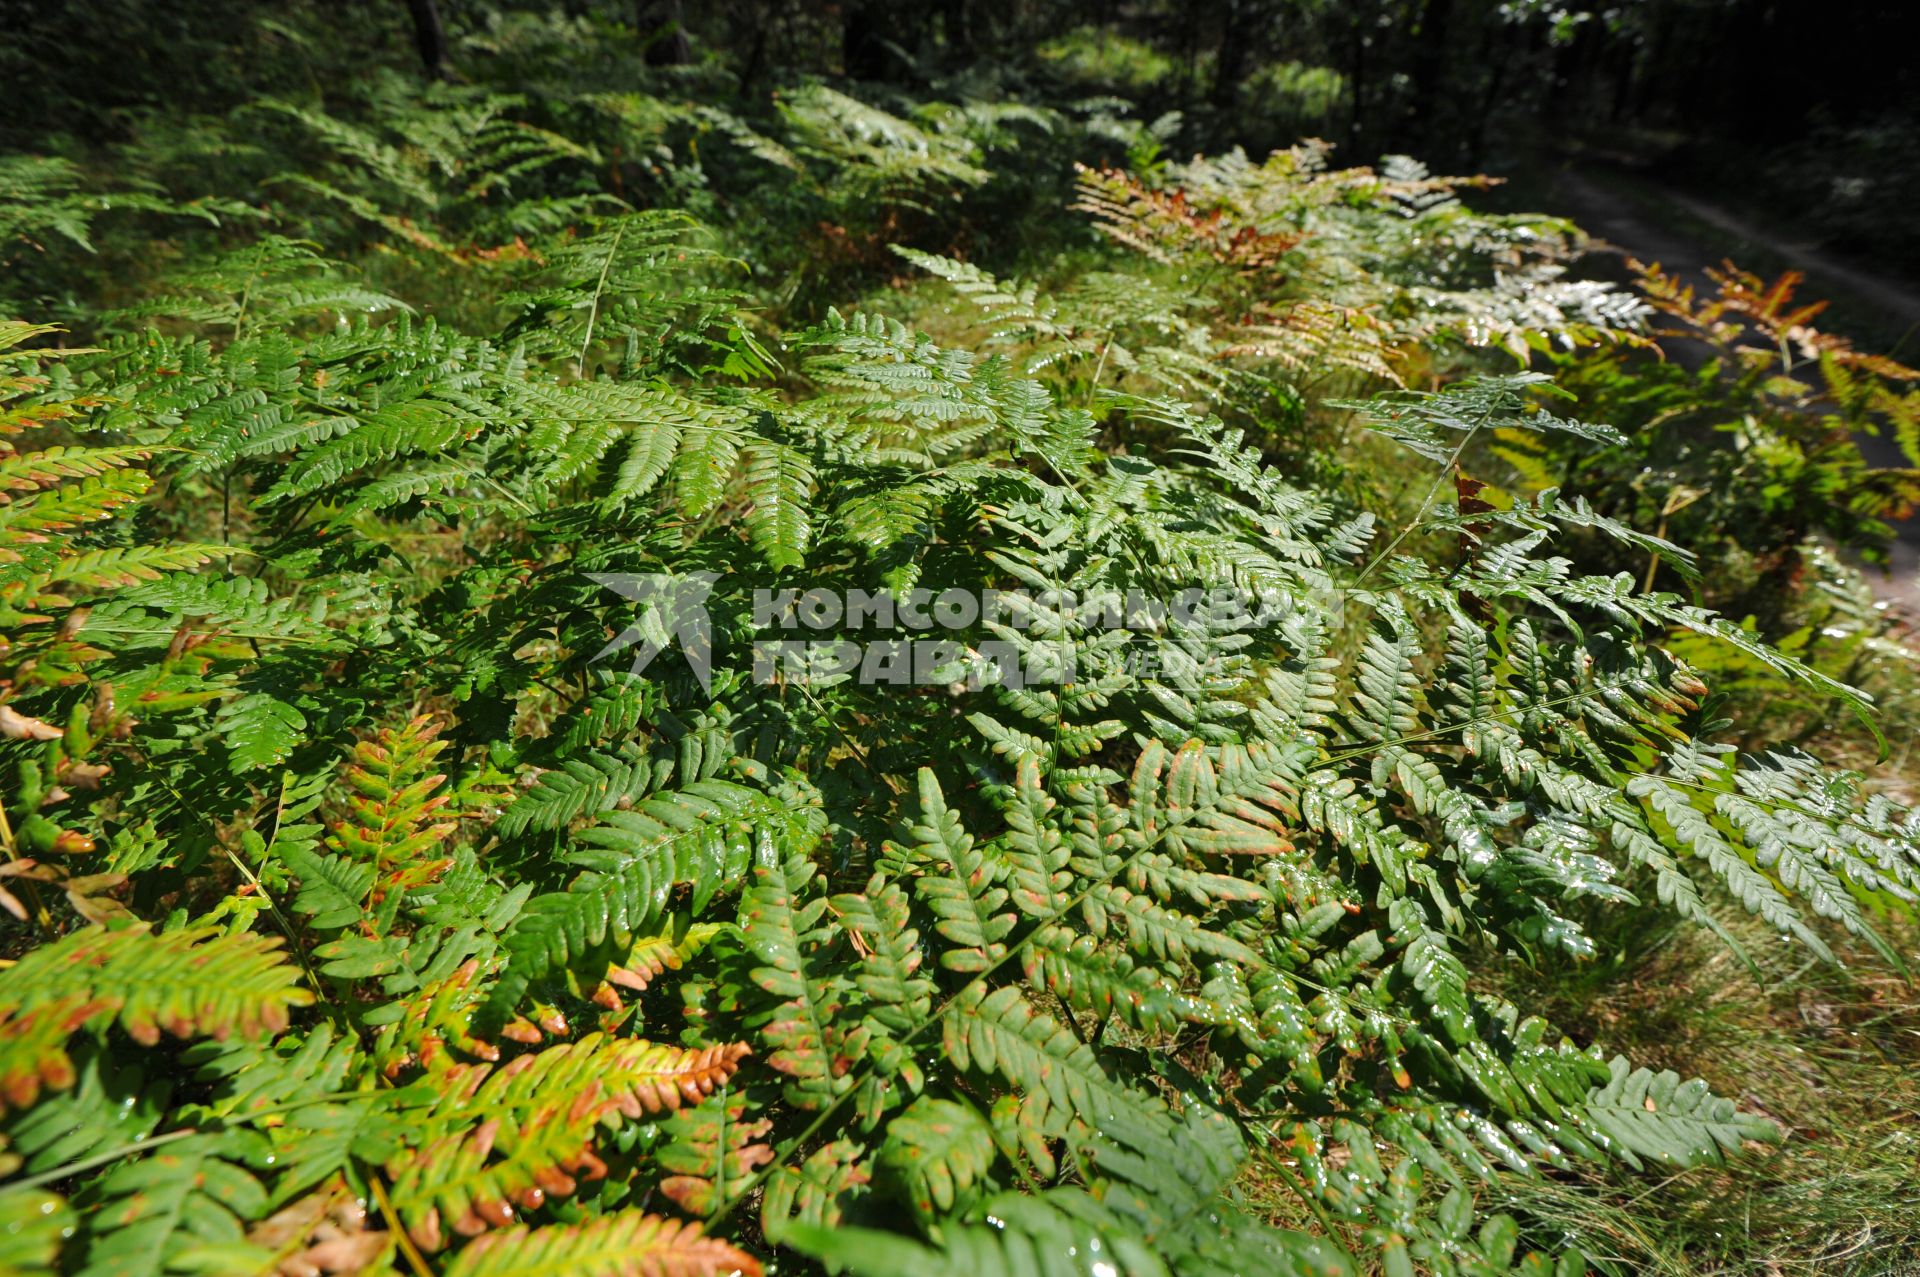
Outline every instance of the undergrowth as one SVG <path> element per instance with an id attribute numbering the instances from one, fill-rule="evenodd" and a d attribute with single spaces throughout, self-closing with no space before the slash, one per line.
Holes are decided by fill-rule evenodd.
<path id="1" fill-rule="evenodd" d="M 337 102 L 257 100 L 236 124 L 232 207 L 151 190 L 132 209 L 160 251 L 134 288 L 90 278 L 43 231 L 84 253 L 106 208 L 77 168 L 32 164 L 4 214 L 42 314 L 0 327 L 0 761 L 6 775 L 0 880 L 0 1271 L 310 1273 L 1218 1273 L 1732 1271 L 1780 1253 L 1850 1272 L 1908 1245 L 1912 928 L 1920 829 L 1898 788 L 1805 751 L 1816 739 L 1872 764 L 1912 693 L 1893 638 L 1801 599 L 1751 625 L 1709 609 L 1725 546 L 1648 520 L 1621 475 L 1663 447 L 1652 422 L 1587 420 L 1537 363 L 1584 391 L 1627 384 L 1653 306 L 1701 318 L 1690 300 L 1570 278 L 1582 235 L 1561 220 L 1474 212 L 1475 179 L 1436 177 L 1409 159 L 1338 168 L 1323 145 L 1171 162 L 1117 103 L 875 103 L 814 83 L 759 114 L 694 92 L 612 93 L 586 68 L 567 93 L 370 80 Z M 1757 361 L 1687 403 L 1706 416 L 1764 403 L 1764 457 L 1803 474 L 1789 554 L 1815 529 L 1870 547 L 1913 475 L 1873 469 Z M 1908 377 L 1750 305 L 1906 438 Z M 1067 255 L 983 264 L 995 210 L 1044 210 Z M 473 66 L 541 35 L 513 26 L 476 43 Z M 780 235 L 704 229 L 745 207 Z"/>

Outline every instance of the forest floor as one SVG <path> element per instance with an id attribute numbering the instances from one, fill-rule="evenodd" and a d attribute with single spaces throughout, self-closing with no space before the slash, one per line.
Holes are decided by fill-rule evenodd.
<path id="1" fill-rule="evenodd" d="M 1604 243 L 1601 251 L 1661 265 L 1698 286 L 1706 286 L 1705 270 L 1729 258 L 1767 277 L 1788 269 L 1804 273 L 1803 298 L 1830 298 L 1832 325 L 1865 347 L 1911 361 L 1920 345 L 1920 285 L 1894 277 L 1768 228 L 1752 218 L 1658 180 L 1655 176 L 1591 157 L 1569 157 L 1539 177 L 1538 203 L 1547 211 L 1569 216 Z M 1878 594 L 1920 617 L 1920 519 L 1902 522 L 1885 571 L 1867 569 Z M 1861 451 L 1876 464 L 1902 465 L 1899 450 L 1891 439 L 1861 438 Z"/>

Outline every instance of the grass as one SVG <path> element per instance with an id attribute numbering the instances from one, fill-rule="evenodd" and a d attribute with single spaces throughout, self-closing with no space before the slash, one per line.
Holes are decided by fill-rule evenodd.
<path id="1" fill-rule="evenodd" d="M 1484 991 L 1538 1011 L 1579 1043 L 1708 1081 L 1715 1091 L 1780 1124 L 1786 1137 L 1778 1147 L 1754 1143 L 1726 1164 L 1667 1173 L 1581 1170 L 1533 1177 L 1503 1176 L 1481 1208 L 1514 1214 L 1534 1247 L 1578 1247 L 1592 1272 L 1624 1277 L 1920 1277 L 1920 986 L 1886 971 L 1884 962 L 1835 933 L 1827 939 L 1849 965 L 1830 967 L 1728 903 L 1721 920 L 1753 958 L 1753 968 L 1712 935 L 1650 906 L 1618 911 L 1592 928 L 1609 932 L 1616 956 L 1598 965 L 1556 961 L 1536 964 L 1486 950 L 1470 959 Z M 1307 1210 L 1283 1166 L 1255 1159 L 1239 1185 L 1251 1204 L 1278 1224 L 1321 1232 L 1330 1223 Z M 1920 925 L 1912 919 L 1875 920 L 1902 953 L 1920 953 Z"/>
<path id="2" fill-rule="evenodd" d="M 1920 1272 L 1920 991 L 1864 952 L 1850 968 L 1833 968 L 1780 941 L 1756 920 L 1732 912 L 1725 922 L 1755 959 L 1755 971 L 1710 935 L 1637 909 L 1618 918 L 1620 958 L 1606 967 L 1531 967 L 1489 955 L 1481 965 L 1495 991 L 1521 995 L 1582 1044 L 1596 1042 L 1648 1065 L 1706 1078 L 1716 1090 L 1779 1122 L 1787 1136 L 1779 1148 L 1756 1146 L 1727 1166 L 1698 1168 L 1658 1178 L 1514 1178 L 1505 1208 L 1535 1223 L 1536 1232 L 1570 1236 L 1601 1271 L 1671 1275 L 1812 1274 L 1852 1277 Z M 1886 921 L 1898 948 L 1912 954 L 1918 937 L 1911 922 Z"/>

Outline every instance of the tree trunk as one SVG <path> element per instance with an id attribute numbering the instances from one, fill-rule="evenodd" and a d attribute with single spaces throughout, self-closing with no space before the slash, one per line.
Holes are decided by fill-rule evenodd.
<path id="1" fill-rule="evenodd" d="M 448 49 L 446 36 L 435 0 L 406 0 L 414 28 L 415 42 L 428 76 L 434 79 L 446 79 L 448 68 Z"/>
<path id="2" fill-rule="evenodd" d="M 972 30 L 967 0 L 944 0 L 942 7 L 942 29 L 945 36 L 949 57 L 954 64 L 963 65 L 971 63 L 974 54 Z"/>
<path id="3" fill-rule="evenodd" d="M 885 3 L 872 0 L 847 0 L 843 7 L 842 44 L 843 71 L 847 78 L 858 81 L 880 81 L 886 79 L 893 58 L 886 46 L 887 35 L 884 26 Z"/>
<path id="4" fill-rule="evenodd" d="M 1411 70 L 1412 83 L 1408 114 L 1403 134 L 1410 148 L 1433 157 L 1445 131 L 1442 107 L 1448 41 L 1452 20 L 1453 0 L 1425 0 L 1416 29 Z"/>
<path id="5" fill-rule="evenodd" d="M 692 62 L 692 51 L 685 30 L 683 0 L 639 0 L 636 21 L 643 45 L 645 60 L 649 66 L 673 66 L 686 65 Z"/>
<path id="6" fill-rule="evenodd" d="M 751 5 L 746 7 L 746 15 L 754 31 L 747 55 L 742 62 L 738 78 L 738 92 L 745 97 L 757 86 L 764 71 L 769 40 L 769 34 L 774 23 L 775 15 L 770 6 Z"/>
<path id="7" fill-rule="evenodd" d="M 1211 97 L 1214 106 L 1225 109 L 1231 108 L 1236 100 L 1248 57 L 1250 39 L 1248 5 L 1244 0 L 1226 0 L 1221 16 L 1220 40 L 1217 48 Z"/>

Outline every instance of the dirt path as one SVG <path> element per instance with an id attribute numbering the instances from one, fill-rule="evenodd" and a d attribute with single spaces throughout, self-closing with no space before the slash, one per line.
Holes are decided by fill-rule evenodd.
<path id="1" fill-rule="evenodd" d="M 1692 274 L 1719 263 L 1727 251 L 1662 220 L 1657 209 L 1612 181 L 1605 167 L 1583 171 L 1569 166 L 1554 171 L 1548 196 L 1589 231 L 1631 255 Z M 1670 187 L 1659 187 L 1658 198 L 1734 240 L 1756 245 L 1807 276 L 1808 296 L 1827 297 L 1841 292 L 1879 313 L 1900 329 L 1920 328 L 1920 289 L 1825 252 L 1813 244 L 1787 239 L 1706 200 Z"/>
<path id="2" fill-rule="evenodd" d="M 1566 164 L 1551 174 L 1546 210 L 1569 216 L 1616 252 L 1661 265 L 1703 286 L 1706 267 L 1718 265 L 1727 251 L 1662 214 L 1657 202 L 1640 196 L 1600 165 L 1582 170 Z M 1805 297 L 1816 298 L 1843 292 L 1881 314 L 1897 329 L 1920 328 L 1920 290 L 1871 272 L 1805 244 L 1784 239 L 1712 203 L 1669 188 L 1659 188 L 1658 201 L 1681 209 L 1687 217 L 1736 239 L 1759 246 L 1807 277 Z M 1920 615 L 1920 516 L 1898 525 L 1898 538 L 1890 551 L 1889 572 L 1867 571 L 1878 595 Z M 1862 453 L 1875 465 L 1906 465 L 1894 442 L 1883 438 L 1861 437 Z"/>

